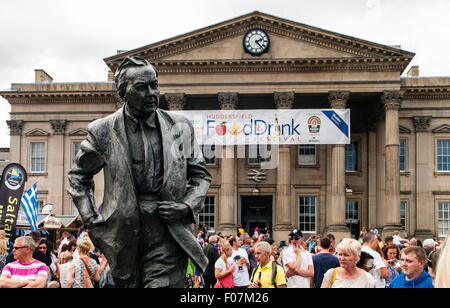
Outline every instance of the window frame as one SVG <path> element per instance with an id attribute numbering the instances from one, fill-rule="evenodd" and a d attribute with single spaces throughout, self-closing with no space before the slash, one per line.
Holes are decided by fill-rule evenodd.
<path id="1" fill-rule="evenodd" d="M 409 204 L 408 200 L 400 200 L 400 223 L 403 225 L 401 222 L 402 222 L 402 203 L 406 204 L 405 205 L 405 208 L 404 213 L 405 211 L 405 215 L 404 219 L 405 223 L 403 227 L 403 230 L 406 231 L 408 230 L 408 214 Z"/>
<path id="2" fill-rule="evenodd" d="M 434 157 L 435 163 L 435 171 L 436 173 L 445 174 L 450 174 L 450 167 L 449 170 L 439 170 L 438 157 L 438 145 L 439 141 L 446 141 L 450 143 L 450 137 L 436 137 L 435 140 L 435 148 L 434 146 L 435 153 Z M 448 155 L 450 159 L 450 152 Z"/>
<path id="3" fill-rule="evenodd" d="M 356 169 L 354 170 L 347 170 L 347 147 L 349 144 L 345 144 L 345 172 L 348 173 L 356 173 L 361 172 L 361 139 L 359 138 L 357 139 L 355 139 L 351 140 L 350 144 L 357 143 L 356 144 Z"/>
<path id="4" fill-rule="evenodd" d="M 246 158 L 247 156 L 246 162 L 247 166 L 259 166 L 264 163 L 270 160 L 270 156 L 268 157 L 263 157 L 260 155 L 259 150 L 260 146 L 265 146 L 266 153 L 265 151 L 266 156 L 267 156 L 267 153 L 271 153 L 271 146 L 268 144 L 250 144 L 246 146 Z M 262 158 L 262 161 L 260 161 L 256 163 L 250 162 L 250 147 L 252 146 L 256 146 L 257 148 L 257 158 Z"/>
<path id="5" fill-rule="evenodd" d="M 409 168 L 408 163 L 409 163 L 408 159 L 409 151 L 408 152 L 409 146 L 409 142 L 408 138 L 404 137 L 400 137 L 399 146 L 399 167 L 400 173 L 405 174 L 406 174 L 409 172 Z M 405 150 L 404 157 L 404 170 L 401 169 L 401 164 L 400 160 L 401 156 L 401 141 L 404 141 L 405 143 L 404 152 Z"/>
<path id="6" fill-rule="evenodd" d="M 298 214 L 297 218 L 298 228 L 299 229 L 305 234 L 316 234 L 318 229 L 318 225 L 319 221 L 318 216 L 318 212 L 319 196 L 317 195 L 303 194 L 299 194 L 297 197 L 297 204 Z M 301 198 L 313 198 L 315 201 L 314 207 L 314 211 L 313 213 L 309 212 L 308 213 L 304 212 L 303 214 L 301 212 Z M 314 217 L 314 221 L 307 222 L 303 222 L 303 226 L 301 220 L 302 215 L 305 216 L 306 213 L 308 217 Z M 313 228 L 311 228 L 305 229 L 306 224 L 312 225 L 312 223 L 314 227 L 313 230 L 308 230 Z M 307 204 L 303 206 L 307 206 L 311 207 L 311 204 Z"/>
<path id="7" fill-rule="evenodd" d="M 198 224 L 205 225 L 207 226 L 209 231 L 214 231 L 216 227 L 216 222 L 217 202 L 217 196 L 212 194 L 208 194 L 205 198 L 204 205 L 201 212 L 198 215 Z M 213 212 L 205 212 L 205 210 L 207 206 L 207 202 L 208 198 L 213 198 L 214 203 L 212 203 Z M 212 229 L 210 224 L 205 224 L 204 219 L 202 222 L 201 217 L 209 217 L 209 222 L 212 222 L 213 226 Z M 209 206 L 211 206 L 211 203 L 208 203 Z"/>
<path id="8" fill-rule="evenodd" d="M 436 231 L 438 237 L 441 238 L 445 238 L 447 234 L 450 229 L 450 200 L 448 199 L 438 199 L 440 200 L 436 200 L 436 214 L 437 218 Z M 446 231 L 445 234 L 441 234 L 439 230 L 443 228 L 440 228 L 440 211 L 439 206 L 440 208 L 440 203 L 446 203 L 448 204 L 448 208 L 445 212 L 447 213 L 448 218 L 446 219 L 447 223 L 447 227 L 448 226 Z"/>
<path id="9" fill-rule="evenodd" d="M 45 174 L 47 171 L 47 162 L 48 154 L 47 143 L 47 139 L 39 138 L 32 138 L 28 139 L 28 156 L 27 154 L 28 159 L 29 173 L 32 174 Z M 42 143 L 43 145 L 43 170 L 38 170 L 40 171 L 33 170 L 32 160 L 33 162 L 32 153 L 32 144 L 36 144 L 38 143 Z"/>
<path id="10" fill-rule="evenodd" d="M 318 165 L 318 144 L 299 144 L 297 147 L 297 166 L 302 167 L 313 167 Z M 301 155 L 300 154 L 300 147 L 302 146 L 314 146 L 314 163 L 301 163 L 300 160 Z"/>

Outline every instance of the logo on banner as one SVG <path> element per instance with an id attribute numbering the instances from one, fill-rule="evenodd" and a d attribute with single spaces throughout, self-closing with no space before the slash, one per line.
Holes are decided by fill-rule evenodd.
<path id="1" fill-rule="evenodd" d="M 308 128 L 310 133 L 319 133 L 320 131 L 320 127 L 321 121 L 319 117 L 315 116 L 311 116 L 308 120 Z"/>
<path id="2" fill-rule="evenodd" d="M 5 181 L 4 183 L 8 188 L 12 190 L 16 190 L 20 188 L 23 184 L 24 180 L 24 177 L 21 171 L 21 170 L 16 167 L 12 167 L 7 170 L 6 171 Z"/>

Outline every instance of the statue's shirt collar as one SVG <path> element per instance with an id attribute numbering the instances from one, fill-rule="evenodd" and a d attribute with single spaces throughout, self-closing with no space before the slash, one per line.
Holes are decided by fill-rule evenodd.
<path id="1" fill-rule="evenodd" d="M 151 128 L 157 128 L 156 122 L 157 118 L 156 115 L 156 111 L 151 114 L 145 121 L 142 119 L 138 119 L 132 116 L 128 110 L 129 109 L 125 106 L 124 110 L 127 124 L 131 130 L 131 131 L 135 133 L 139 126 L 139 121 L 141 121 L 145 123 Z"/>

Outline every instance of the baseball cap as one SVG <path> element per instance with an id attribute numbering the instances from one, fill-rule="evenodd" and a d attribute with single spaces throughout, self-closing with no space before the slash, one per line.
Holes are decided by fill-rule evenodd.
<path id="1" fill-rule="evenodd" d="M 294 236 L 303 237 L 303 235 L 301 231 L 300 230 L 294 229 L 294 231 L 293 229 L 289 235 L 290 236 Z"/>
<path id="2" fill-rule="evenodd" d="M 425 241 L 424 239 L 423 246 L 425 248 L 432 248 L 436 246 L 436 242 L 432 239 L 426 239 Z"/>

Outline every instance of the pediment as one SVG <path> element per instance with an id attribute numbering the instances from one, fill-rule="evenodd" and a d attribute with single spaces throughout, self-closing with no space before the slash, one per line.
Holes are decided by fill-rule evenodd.
<path id="1" fill-rule="evenodd" d="M 25 134 L 27 136 L 47 136 L 51 135 L 47 132 L 41 129 L 37 128 L 34 129 L 30 131 Z"/>
<path id="2" fill-rule="evenodd" d="M 87 130 L 82 128 L 77 128 L 79 129 L 76 129 L 70 132 L 69 133 L 70 136 L 85 136 L 89 133 L 88 132 Z"/>
<path id="3" fill-rule="evenodd" d="M 413 131 L 412 130 L 404 126 L 400 125 L 399 126 L 399 133 L 402 134 L 409 134 Z"/>
<path id="4" fill-rule="evenodd" d="M 253 12 L 248 14 L 214 25 L 156 43 L 124 52 L 105 59 L 104 60 L 113 72 L 125 57 L 135 55 L 145 58 L 158 66 L 187 65 L 194 62 L 198 65 L 217 65 L 224 61 L 238 61 L 242 60 L 267 61 L 302 59 L 332 59 L 338 62 L 353 59 L 369 59 L 396 58 L 394 62 L 402 61 L 409 62 L 415 54 L 400 49 L 367 41 L 306 25 L 259 12 Z M 260 56 L 252 56 L 244 51 L 242 44 L 243 37 L 247 31 L 254 28 L 260 28 L 267 32 L 270 38 L 270 47 L 268 52 Z"/>
<path id="5" fill-rule="evenodd" d="M 433 129 L 432 130 L 433 133 L 450 133 L 450 125 L 448 124 L 443 124 Z"/>

